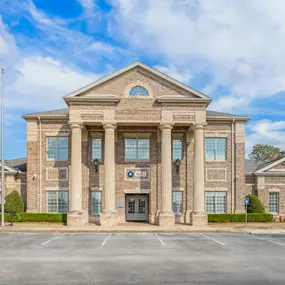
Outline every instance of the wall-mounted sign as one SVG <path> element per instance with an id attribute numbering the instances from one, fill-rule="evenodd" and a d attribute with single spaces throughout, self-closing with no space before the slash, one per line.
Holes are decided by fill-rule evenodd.
<path id="1" fill-rule="evenodd" d="M 149 168 L 125 168 L 125 180 L 149 180 L 149 176 L 150 170 Z"/>

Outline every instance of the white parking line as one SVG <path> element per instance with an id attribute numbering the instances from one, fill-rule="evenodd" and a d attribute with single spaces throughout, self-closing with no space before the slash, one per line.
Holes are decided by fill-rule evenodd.
<path id="1" fill-rule="evenodd" d="M 251 235 L 259 239 L 267 241 L 278 245 L 285 246 L 283 245 L 285 244 L 281 243 L 268 239 L 253 235 Z"/>
<path id="2" fill-rule="evenodd" d="M 11 235 L 10 235 L 0 238 L 0 240 L 2 240 L 13 237 L 19 235 L 23 234 L 21 233 L 16 233 Z"/>
<path id="3" fill-rule="evenodd" d="M 67 234 L 65 233 L 63 234 L 62 234 L 53 238 L 48 240 L 45 242 L 44 242 L 41 244 L 42 246 L 47 244 L 50 243 L 50 242 L 58 239 Z"/>
<path id="4" fill-rule="evenodd" d="M 104 246 L 107 242 L 107 240 L 111 237 L 112 233 L 110 233 L 105 239 L 102 243 L 101 246 Z"/>
<path id="5" fill-rule="evenodd" d="M 225 246 L 225 244 L 213 238 L 208 236 L 201 233 L 199 233 L 200 235 L 204 237 L 217 243 L 221 245 Z"/>
<path id="6" fill-rule="evenodd" d="M 165 244 L 156 232 L 155 234 L 157 238 L 164 247 L 165 245 Z"/>

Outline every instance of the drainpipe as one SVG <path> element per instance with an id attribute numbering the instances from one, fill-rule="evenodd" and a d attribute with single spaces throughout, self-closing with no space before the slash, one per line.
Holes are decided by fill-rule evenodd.
<path id="1" fill-rule="evenodd" d="M 39 127 L 40 136 L 39 155 L 39 165 L 40 163 L 39 170 L 39 195 L 40 205 L 39 210 L 40 208 L 40 214 L 42 211 L 42 138 L 41 125 L 41 121 L 40 117 L 38 117 Z"/>
<path id="2" fill-rule="evenodd" d="M 233 119 L 232 124 L 232 139 L 231 137 L 232 144 L 231 149 L 232 147 L 232 185 L 231 199 L 232 209 L 232 213 L 235 213 L 235 178 L 235 155 L 236 157 L 235 150 L 235 119 Z"/>

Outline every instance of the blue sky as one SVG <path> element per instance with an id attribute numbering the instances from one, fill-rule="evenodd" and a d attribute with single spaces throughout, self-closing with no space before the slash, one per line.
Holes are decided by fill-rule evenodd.
<path id="1" fill-rule="evenodd" d="M 217 0 L 37 0 L 0 0 L 0 65 L 5 68 L 6 116 L 5 159 L 26 157 L 26 124 L 20 115 L 31 112 L 56 109 L 65 107 L 62 96 L 136 60 L 141 61 L 167 74 L 214 98 L 208 109 L 251 116 L 252 120 L 247 125 L 247 153 L 255 143 L 267 143 L 285 149 L 284 131 L 285 125 L 285 20 L 283 13 L 285 6 L 284 0 L 243 0 L 237 1 Z"/>

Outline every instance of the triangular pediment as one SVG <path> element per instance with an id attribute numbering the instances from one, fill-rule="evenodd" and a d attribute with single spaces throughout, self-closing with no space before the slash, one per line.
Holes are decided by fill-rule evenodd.
<path id="1" fill-rule="evenodd" d="M 262 166 L 254 173 L 258 174 L 265 173 L 278 173 L 285 172 L 285 157 L 271 162 L 265 163 L 267 164 Z"/>
<path id="2" fill-rule="evenodd" d="M 151 94 L 151 98 L 155 98 L 162 101 L 177 100 L 182 102 L 189 100 L 200 100 L 209 103 L 211 102 L 211 98 L 196 90 L 159 71 L 138 61 L 94 82 L 65 96 L 64 99 L 67 101 L 85 97 L 87 99 L 95 98 L 99 100 L 115 101 L 120 99 L 126 97 L 126 90 L 129 90 L 129 86 L 134 86 L 136 85 L 146 87 Z"/>

